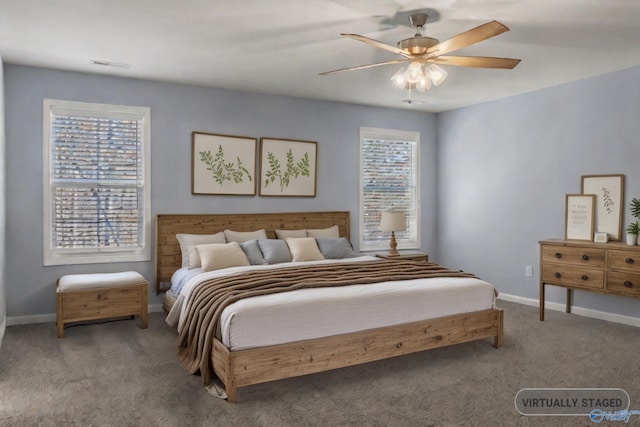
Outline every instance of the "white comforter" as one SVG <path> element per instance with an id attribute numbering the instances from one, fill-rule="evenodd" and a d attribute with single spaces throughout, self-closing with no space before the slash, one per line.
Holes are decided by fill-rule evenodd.
<path id="1" fill-rule="evenodd" d="M 221 340 L 230 350 L 235 350 L 272 345 L 418 321 L 450 315 L 483 310 L 493 308 L 495 303 L 495 291 L 492 285 L 482 280 L 470 278 L 429 278 L 337 287 L 305 289 L 244 299 L 230 305 L 223 311 L 220 319 L 222 333 Z M 311 264 L 378 260 L 374 257 L 364 256 L 355 258 L 257 266 L 235 267 L 198 274 L 185 283 L 167 319 L 167 323 L 180 329 L 184 322 L 188 297 L 197 285 L 207 279 L 251 270 L 281 268 L 295 268 L 300 265 Z"/>

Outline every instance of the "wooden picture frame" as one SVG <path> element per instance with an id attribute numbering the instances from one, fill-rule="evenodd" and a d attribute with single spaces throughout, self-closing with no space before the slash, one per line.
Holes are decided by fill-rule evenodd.
<path id="1" fill-rule="evenodd" d="M 583 240 L 592 241 L 594 234 L 596 195 L 576 194 L 567 194 L 565 205 L 565 240 Z"/>
<path id="2" fill-rule="evenodd" d="M 605 232 L 609 235 L 609 240 L 619 241 L 622 237 L 622 217 L 624 202 L 624 175 L 620 174 L 612 175 L 588 175 L 582 176 L 581 194 L 596 194 L 595 223 L 595 231 L 600 232 Z"/>
<path id="3" fill-rule="evenodd" d="M 257 138 L 198 132 L 193 131 L 192 136 L 192 178 L 191 182 L 192 194 L 225 195 L 256 195 L 256 160 Z"/>
<path id="4" fill-rule="evenodd" d="M 316 197 L 317 169 L 317 142 L 309 141 L 269 138 L 260 138 L 260 196 L 298 197 Z"/>
<path id="5" fill-rule="evenodd" d="M 608 233 L 604 232 L 595 232 L 594 235 L 594 242 L 599 243 L 607 243 L 608 241 Z"/>

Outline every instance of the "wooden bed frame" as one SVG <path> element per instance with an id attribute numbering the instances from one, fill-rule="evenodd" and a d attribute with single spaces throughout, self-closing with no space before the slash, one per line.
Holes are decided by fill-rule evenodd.
<path id="1" fill-rule="evenodd" d="M 493 347 L 500 348 L 503 342 L 503 311 L 497 308 L 487 310 L 444 317 L 424 321 L 272 346 L 236 351 L 229 350 L 221 341 L 215 339 L 212 361 L 214 371 L 225 386 L 229 402 L 236 402 L 237 388 L 270 381 L 325 371 L 435 348 L 487 338 L 493 338 Z M 346 211 L 233 214 L 161 214 L 156 216 L 156 293 L 167 291 L 172 273 L 181 267 L 181 255 L 179 245 L 175 235 L 179 233 L 211 234 L 228 229 L 236 231 L 253 231 L 264 228 L 270 238 L 275 238 L 275 229 L 308 229 L 325 228 L 338 225 L 341 236 L 350 239 L 350 214 Z"/>

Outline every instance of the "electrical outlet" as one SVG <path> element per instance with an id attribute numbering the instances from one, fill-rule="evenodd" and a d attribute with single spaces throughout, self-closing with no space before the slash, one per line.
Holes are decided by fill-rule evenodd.
<path id="1" fill-rule="evenodd" d="M 526 265 L 525 268 L 525 277 L 533 277 L 533 266 L 531 265 Z"/>

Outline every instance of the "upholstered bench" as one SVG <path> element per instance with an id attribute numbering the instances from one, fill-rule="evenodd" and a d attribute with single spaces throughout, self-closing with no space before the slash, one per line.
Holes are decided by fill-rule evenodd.
<path id="1" fill-rule="evenodd" d="M 56 292 L 57 298 L 57 333 L 58 339 L 64 337 L 64 327 L 66 323 L 127 316 L 140 316 L 143 329 L 147 327 L 147 300 L 148 284 L 142 275 L 133 271 L 126 272 L 97 274 L 76 274 L 63 276 L 58 280 Z"/>

